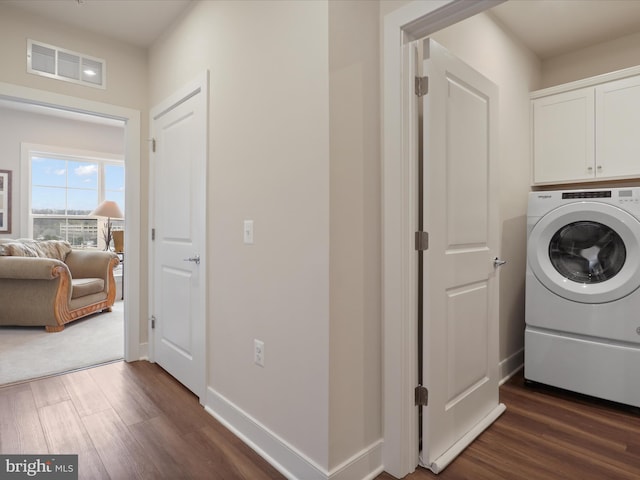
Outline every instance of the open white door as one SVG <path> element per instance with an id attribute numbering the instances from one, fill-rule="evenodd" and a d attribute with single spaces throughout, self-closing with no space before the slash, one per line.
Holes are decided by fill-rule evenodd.
<path id="1" fill-rule="evenodd" d="M 423 72 L 428 78 L 428 93 L 421 97 L 423 112 L 423 213 L 424 229 L 429 235 L 429 247 L 423 254 L 423 384 L 429 391 L 428 405 L 423 407 L 421 464 L 437 473 L 446 467 L 465 447 L 503 412 L 506 407 L 499 403 L 498 287 L 496 262 L 499 246 L 497 175 L 498 87 L 433 41 L 423 40 Z"/>
<path id="2" fill-rule="evenodd" d="M 151 125 L 154 148 L 151 155 L 152 183 L 152 211 L 151 226 L 154 232 L 152 243 L 152 293 L 150 342 L 153 347 L 151 358 L 204 401 L 206 382 L 205 369 L 206 313 L 206 211 L 208 74 L 185 87 L 151 111 Z"/>

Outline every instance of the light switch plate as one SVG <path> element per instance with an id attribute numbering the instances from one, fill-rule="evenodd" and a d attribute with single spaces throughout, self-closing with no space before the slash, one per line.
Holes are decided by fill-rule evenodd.
<path id="1" fill-rule="evenodd" d="M 258 339 L 254 339 L 254 363 L 260 367 L 264 367 L 265 352 L 264 349 L 264 342 Z"/>
<path id="2" fill-rule="evenodd" d="M 253 220 L 244 220 L 243 232 L 244 244 L 253 244 L 254 242 L 254 229 Z"/>

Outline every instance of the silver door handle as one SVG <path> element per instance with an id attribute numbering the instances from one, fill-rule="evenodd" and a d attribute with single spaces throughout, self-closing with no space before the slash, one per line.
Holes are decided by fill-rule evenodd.
<path id="1" fill-rule="evenodd" d="M 499 257 L 495 257 L 495 258 L 493 261 L 494 267 L 499 267 L 507 263 L 507 262 L 508 261 L 499 259 Z"/>
<path id="2" fill-rule="evenodd" d="M 195 257 L 191 257 L 184 259 L 184 261 L 193 262 L 197 264 L 195 265 L 199 265 L 200 261 L 200 256 L 198 255 L 193 256 Z"/>

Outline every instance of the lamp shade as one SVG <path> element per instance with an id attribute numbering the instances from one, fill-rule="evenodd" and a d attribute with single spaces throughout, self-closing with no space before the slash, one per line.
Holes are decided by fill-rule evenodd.
<path id="1" fill-rule="evenodd" d="M 105 200 L 96 207 L 90 214 L 90 216 L 107 217 L 113 219 L 122 219 L 125 217 L 116 202 L 108 200 Z"/>

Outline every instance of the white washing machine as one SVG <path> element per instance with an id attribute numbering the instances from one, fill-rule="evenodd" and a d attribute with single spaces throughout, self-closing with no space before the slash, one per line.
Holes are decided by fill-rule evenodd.
<path id="1" fill-rule="evenodd" d="M 528 207 L 527 240 L 525 358 L 525 379 L 617 402 L 640 407 L 640 187 L 603 189 L 530 192 Z"/>

